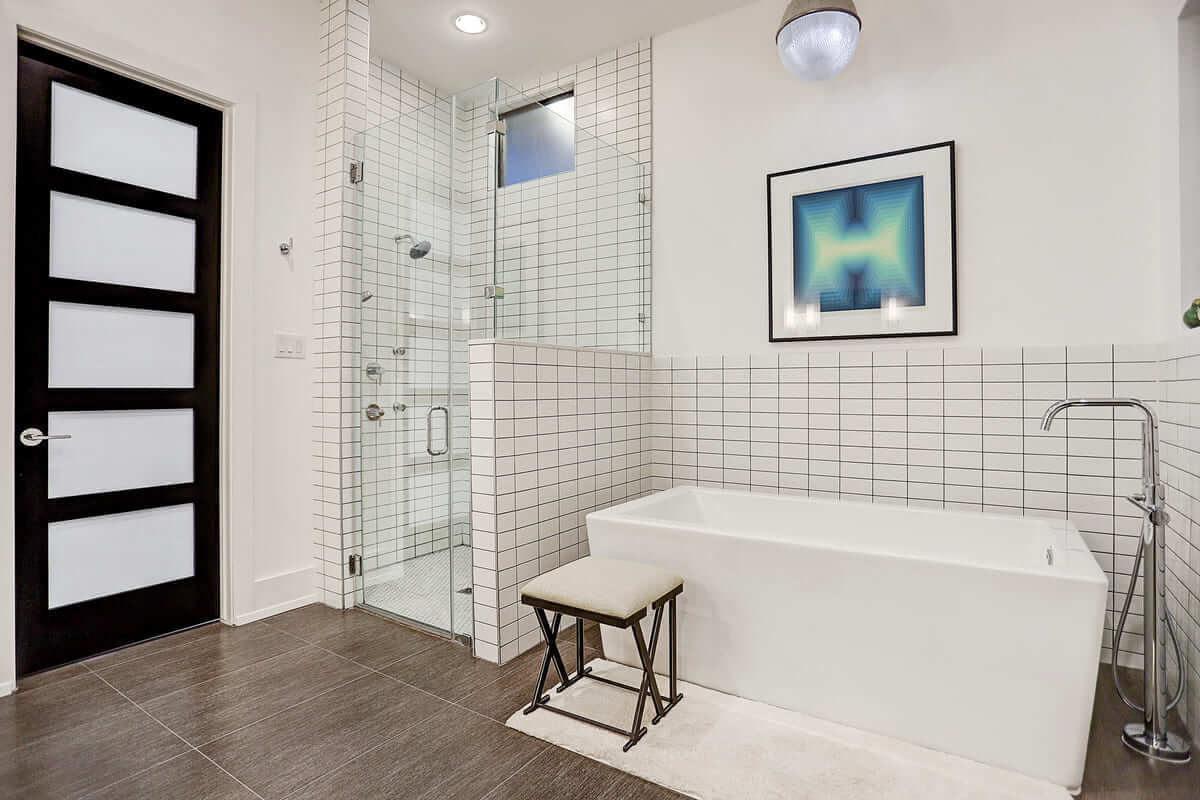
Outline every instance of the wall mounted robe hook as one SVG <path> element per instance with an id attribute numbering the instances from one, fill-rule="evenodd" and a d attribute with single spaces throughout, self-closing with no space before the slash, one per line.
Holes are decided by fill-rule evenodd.
<path id="1" fill-rule="evenodd" d="M 286 241 L 279 244 L 280 253 L 285 256 L 289 255 L 293 248 L 293 237 L 289 237 Z"/>

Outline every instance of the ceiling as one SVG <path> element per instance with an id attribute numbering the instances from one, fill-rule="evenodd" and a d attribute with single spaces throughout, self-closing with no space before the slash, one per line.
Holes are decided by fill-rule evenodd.
<path id="1" fill-rule="evenodd" d="M 371 49 L 373 54 L 444 91 L 456 92 L 496 76 L 515 83 L 574 64 L 609 49 L 748 4 L 749 0 L 371 0 Z M 468 37 L 453 27 L 455 17 L 466 12 L 484 16 L 489 26 L 483 34 Z"/>

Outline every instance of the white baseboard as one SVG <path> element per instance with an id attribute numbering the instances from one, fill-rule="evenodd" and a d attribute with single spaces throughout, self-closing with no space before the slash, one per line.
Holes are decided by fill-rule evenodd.
<path id="1" fill-rule="evenodd" d="M 12 681 L 6 681 L 4 682 L 0 682 L 0 697 L 3 697 L 13 693 L 15 687 Z"/>
<path id="2" fill-rule="evenodd" d="M 234 625 L 244 625 L 314 603 L 317 597 L 311 594 L 268 607 L 249 612 L 235 617 Z"/>
<path id="3" fill-rule="evenodd" d="M 250 610 L 235 613 L 232 625 L 243 625 L 316 602 L 317 598 L 314 591 L 313 572 L 311 566 L 300 569 L 256 580 L 253 585 L 251 596 Z"/>

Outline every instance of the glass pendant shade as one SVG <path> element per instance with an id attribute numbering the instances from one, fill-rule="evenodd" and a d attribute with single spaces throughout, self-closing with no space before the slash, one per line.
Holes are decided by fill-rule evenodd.
<path id="1" fill-rule="evenodd" d="M 792 0 L 785 11 L 777 36 L 778 51 L 783 64 L 794 76 L 811 81 L 822 81 L 834 77 L 846 67 L 855 53 L 861 28 L 861 23 L 852 0 Z"/>

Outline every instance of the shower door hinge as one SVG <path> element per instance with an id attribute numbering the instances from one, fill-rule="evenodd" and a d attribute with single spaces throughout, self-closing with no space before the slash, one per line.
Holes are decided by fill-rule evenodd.
<path id="1" fill-rule="evenodd" d="M 647 320 L 647 316 L 645 312 L 638 312 L 637 319 L 640 324 L 645 324 Z"/>
<path id="2" fill-rule="evenodd" d="M 644 205 L 647 201 L 647 194 L 643 191 L 639 191 L 638 196 L 638 202 Z"/>
<path id="3" fill-rule="evenodd" d="M 504 287 L 494 285 L 484 286 L 484 295 L 485 299 L 493 300 L 502 299 L 504 298 Z"/>
<path id="4" fill-rule="evenodd" d="M 363 161 L 351 161 L 349 168 L 349 180 L 351 184 L 357 184 L 363 182 L 364 166 Z"/>
<path id="5" fill-rule="evenodd" d="M 362 557 L 358 554 L 351 554 L 348 559 L 348 571 L 350 576 L 361 574 L 361 567 Z"/>

